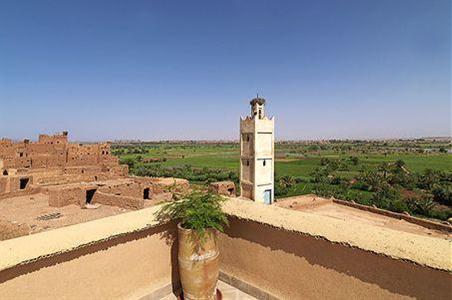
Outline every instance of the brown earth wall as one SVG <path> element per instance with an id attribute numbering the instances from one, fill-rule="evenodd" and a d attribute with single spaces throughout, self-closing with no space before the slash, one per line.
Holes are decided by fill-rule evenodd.
<path id="1" fill-rule="evenodd" d="M 286 231 L 252 221 L 246 221 L 233 217 L 225 234 L 221 234 L 220 242 L 221 264 L 224 273 L 235 277 L 260 288 L 277 297 L 284 299 L 400 299 L 407 298 L 430 299 L 451 299 L 452 293 L 452 277 L 450 273 L 391 258 L 295 232 Z"/>
<path id="2" fill-rule="evenodd" d="M 17 266 L 0 272 L 0 299 L 131 299 L 138 299 L 173 282 L 175 290 L 179 281 L 177 266 L 177 243 L 173 243 L 172 237 L 175 233 L 176 228 L 175 224 L 170 224 L 135 232 L 112 238 L 106 241 L 87 246 L 51 257 L 42 258 L 37 261 Z"/>
<path id="3" fill-rule="evenodd" d="M 223 273 L 282 299 L 451 299 L 451 273 L 387 257 L 300 233 L 280 229 L 264 224 L 231 217 L 229 228 L 219 236 L 221 267 Z M 172 282 L 174 287 L 178 286 L 179 279 L 177 269 L 177 243 L 173 243 L 176 234 L 174 223 L 117 235 L 103 241 L 88 244 L 68 251 L 46 256 L 0 271 L 0 299 L 109 299 L 128 298 L 138 299 Z"/>
<path id="4" fill-rule="evenodd" d="M 54 207 L 61 207 L 66 206 L 72 204 L 80 205 L 81 206 L 85 203 L 86 199 L 86 191 L 78 187 L 70 187 L 72 188 L 56 189 L 48 189 L 49 201 L 49 206 Z"/>
<path id="5" fill-rule="evenodd" d="M 131 197 L 125 196 L 121 196 L 110 194 L 105 193 L 98 191 L 96 191 L 93 198 L 92 203 L 96 203 L 130 209 L 140 209 L 144 207 L 144 199 L 142 198 Z"/>
<path id="6" fill-rule="evenodd" d="M 102 186 L 97 189 L 101 192 L 121 196 L 125 196 L 139 198 L 143 198 L 143 191 L 144 187 L 140 184 L 136 183 L 126 183 L 128 184 L 112 185 Z"/>

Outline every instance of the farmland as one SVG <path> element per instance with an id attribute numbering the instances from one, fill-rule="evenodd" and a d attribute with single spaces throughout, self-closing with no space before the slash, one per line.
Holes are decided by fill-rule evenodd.
<path id="1" fill-rule="evenodd" d="M 275 192 L 277 198 L 301 194 L 314 193 L 324 196 L 331 196 L 370 205 L 375 205 L 395 211 L 410 211 L 415 214 L 436 218 L 446 219 L 452 215 L 452 211 L 448 202 L 451 196 L 452 156 L 450 152 L 450 140 L 445 139 L 437 140 L 356 141 L 280 142 L 275 144 Z M 113 145 L 113 153 L 120 157 L 121 161 L 129 165 L 131 174 L 148 176 L 172 176 L 186 178 L 197 184 L 205 184 L 218 180 L 231 180 L 239 183 L 239 147 L 238 143 L 192 142 L 141 142 L 139 143 L 117 143 Z M 433 181 L 426 186 L 421 183 L 429 179 L 434 176 Z M 369 182 L 378 181 L 381 187 L 375 188 Z M 411 205 L 413 196 L 421 208 Z M 438 198 L 435 193 L 441 194 L 439 203 L 431 200 Z M 387 197 L 398 200 L 385 201 Z M 409 195 L 410 199 L 406 199 L 403 195 Z"/>

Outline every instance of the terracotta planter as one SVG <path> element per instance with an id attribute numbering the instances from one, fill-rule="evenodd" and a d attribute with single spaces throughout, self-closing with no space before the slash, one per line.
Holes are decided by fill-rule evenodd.
<path id="1" fill-rule="evenodd" d="M 205 299 L 211 300 L 215 299 L 216 289 L 219 273 L 219 254 L 217 242 L 217 232 L 213 229 L 208 229 L 202 243 L 193 230 L 185 229 L 178 223 L 178 258 L 180 279 L 181 281 L 184 299 Z"/>

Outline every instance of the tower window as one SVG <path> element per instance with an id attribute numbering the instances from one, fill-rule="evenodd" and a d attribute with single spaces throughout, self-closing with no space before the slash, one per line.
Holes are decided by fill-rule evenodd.
<path id="1" fill-rule="evenodd" d="M 249 160 L 246 161 L 246 162 L 247 167 L 248 166 L 250 165 Z"/>
<path id="2" fill-rule="evenodd" d="M 266 160 L 263 160 L 263 166 L 266 166 Z"/>
<path id="3" fill-rule="evenodd" d="M 248 134 L 247 136 L 247 142 L 251 141 L 250 140 L 250 136 Z"/>

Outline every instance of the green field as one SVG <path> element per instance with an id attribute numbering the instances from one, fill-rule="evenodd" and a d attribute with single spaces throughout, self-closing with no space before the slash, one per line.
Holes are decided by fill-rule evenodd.
<path id="1" fill-rule="evenodd" d="M 445 171 L 452 170 L 452 154 L 415 154 L 411 153 L 403 154 L 390 154 L 386 155 L 378 154 L 363 154 L 351 153 L 343 154 L 321 153 L 319 154 L 307 154 L 307 157 L 290 159 L 280 158 L 275 158 L 275 171 L 277 176 L 282 176 L 286 175 L 295 176 L 308 176 L 314 169 L 320 165 L 320 161 L 322 157 L 326 157 L 335 159 L 346 158 L 351 155 L 359 157 L 359 165 L 355 168 L 343 174 L 355 175 L 361 166 L 373 167 L 383 162 L 394 162 L 398 160 L 403 160 L 406 164 L 409 170 L 416 172 L 420 172 L 428 168 Z M 207 146 L 201 145 L 190 147 L 183 147 L 175 145 L 171 146 L 154 147 L 147 149 L 146 153 L 140 154 L 128 154 L 120 155 L 121 158 L 136 158 L 137 156 L 155 158 L 167 158 L 167 162 L 162 162 L 161 165 L 170 167 L 188 165 L 202 168 L 204 167 L 225 169 L 239 172 L 239 150 L 238 145 L 221 145 Z M 280 150 L 277 146 L 276 151 Z"/>
<path id="2" fill-rule="evenodd" d="M 326 197 L 330 196 L 400 212 L 405 211 L 421 216 L 446 220 L 452 216 L 452 156 L 449 141 L 407 141 L 376 142 L 346 141 L 277 143 L 275 147 L 275 192 L 276 198 L 312 193 Z M 235 143 L 216 143 L 184 142 L 176 143 L 157 143 L 113 144 L 113 153 L 120 157 L 121 162 L 128 164 L 131 173 L 141 176 L 169 176 L 185 178 L 196 184 L 204 185 L 214 181 L 229 180 L 239 183 L 239 145 Z"/>

